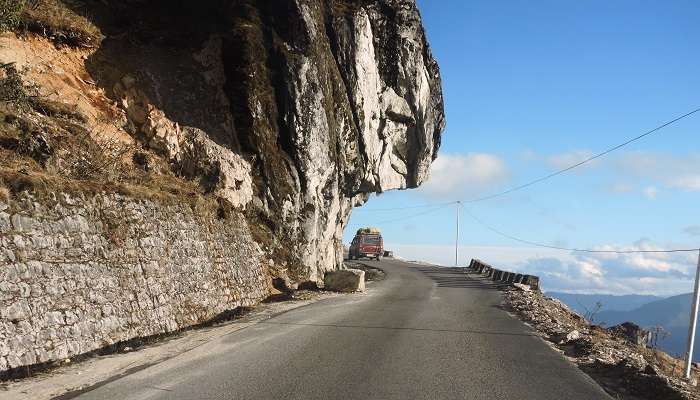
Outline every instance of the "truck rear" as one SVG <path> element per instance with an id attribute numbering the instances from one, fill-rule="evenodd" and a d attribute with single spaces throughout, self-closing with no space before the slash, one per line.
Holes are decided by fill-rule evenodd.
<path id="1" fill-rule="evenodd" d="M 357 232 L 351 244 L 349 251 L 349 259 L 369 258 L 373 258 L 379 261 L 384 252 L 383 241 L 380 231 L 376 228 L 360 228 Z"/>

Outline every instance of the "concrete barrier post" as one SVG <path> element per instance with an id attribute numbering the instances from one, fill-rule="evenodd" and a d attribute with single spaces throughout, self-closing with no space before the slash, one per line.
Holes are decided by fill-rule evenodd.
<path id="1" fill-rule="evenodd" d="M 497 270 L 497 272 L 494 277 L 494 281 L 500 281 L 503 274 L 503 271 L 499 270 Z"/>
<path id="2" fill-rule="evenodd" d="M 506 282 L 507 282 L 512 272 L 504 271 L 504 273 L 502 277 L 501 281 L 505 283 Z"/>

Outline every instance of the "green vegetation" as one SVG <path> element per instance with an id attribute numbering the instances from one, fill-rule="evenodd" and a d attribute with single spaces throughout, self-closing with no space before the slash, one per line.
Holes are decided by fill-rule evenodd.
<path id="1" fill-rule="evenodd" d="M 99 29 L 87 18 L 76 11 L 81 8 L 81 2 L 66 0 L 0 0 L 0 32 L 15 30 L 21 30 L 30 31 L 47 37 L 57 43 L 75 46 L 85 46 L 96 45 L 103 37 Z"/>
<path id="2" fill-rule="evenodd" d="M 65 0 L 30 0 L 24 8 L 21 14 L 21 21 L 25 28 L 31 31 L 45 36 L 57 43 L 75 46 L 86 46 L 95 45 L 103 38 L 100 30 L 89 20 L 84 16 L 79 14 L 76 10 L 80 9 L 80 2 Z M 14 0 L 3 0 L 12 2 Z"/>
<path id="3" fill-rule="evenodd" d="M 21 20 L 20 15 L 25 5 L 25 0 L 0 0 L 0 32 L 14 29 L 18 27 Z"/>
<path id="4" fill-rule="evenodd" d="M 24 107 L 28 105 L 33 95 L 31 92 L 35 89 L 24 84 L 21 75 L 17 70 L 14 63 L 8 63 L 6 64 L 0 64 L 0 102 L 8 103 L 12 103 L 20 107 Z"/>

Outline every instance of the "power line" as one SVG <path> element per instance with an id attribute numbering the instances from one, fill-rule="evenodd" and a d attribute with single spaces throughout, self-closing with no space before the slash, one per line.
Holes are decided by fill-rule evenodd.
<path id="1" fill-rule="evenodd" d="M 450 202 L 437 206 L 433 209 L 419 213 L 411 215 L 393 219 L 381 221 L 373 222 L 372 224 L 380 225 L 381 224 L 386 224 L 401 221 L 418 217 L 436 212 L 441 210 L 449 206 L 458 203 L 456 202 Z"/>
<path id="2" fill-rule="evenodd" d="M 465 208 L 465 212 L 478 223 L 487 229 L 499 235 L 514 241 L 538 247 L 574 252 L 591 253 L 623 254 L 663 253 L 699 252 L 699 248 L 691 249 L 654 250 L 597 250 L 573 248 L 569 248 L 549 245 L 536 242 L 519 238 L 501 231 L 489 225 Z"/>
<path id="3" fill-rule="evenodd" d="M 588 163 L 604 156 L 621 148 L 650 135 L 670 125 L 694 114 L 700 111 L 700 107 L 663 124 L 636 137 L 630 139 L 623 143 L 608 149 L 600 153 L 594 155 L 582 161 L 560 170 L 554 172 L 526 183 L 506 190 L 501 192 L 486 196 L 465 201 L 465 203 L 473 203 L 485 201 L 505 195 L 534 185 L 541 182 L 552 178 Z"/>
<path id="4" fill-rule="evenodd" d="M 363 209 L 360 207 L 355 207 L 358 209 L 353 209 L 353 212 L 378 212 L 389 211 L 404 210 L 411 209 L 428 208 L 441 206 L 455 204 L 453 200 L 452 202 L 440 203 L 417 205 L 402 207 L 383 208 L 379 209 Z"/>

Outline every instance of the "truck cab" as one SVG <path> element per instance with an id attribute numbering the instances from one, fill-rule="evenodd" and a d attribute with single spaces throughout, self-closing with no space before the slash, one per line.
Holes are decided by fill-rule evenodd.
<path id="1" fill-rule="evenodd" d="M 358 230 L 350 245 L 349 252 L 349 259 L 369 258 L 373 258 L 379 261 L 384 252 L 383 243 L 383 239 L 378 229 L 374 228 L 363 228 Z"/>

